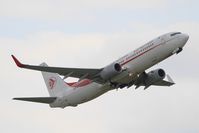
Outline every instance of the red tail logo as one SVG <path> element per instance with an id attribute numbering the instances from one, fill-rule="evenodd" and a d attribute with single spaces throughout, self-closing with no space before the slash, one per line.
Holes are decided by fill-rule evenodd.
<path id="1" fill-rule="evenodd" d="M 49 85 L 50 89 L 53 89 L 55 87 L 56 83 L 56 78 L 55 77 L 51 77 L 49 80 Z"/>

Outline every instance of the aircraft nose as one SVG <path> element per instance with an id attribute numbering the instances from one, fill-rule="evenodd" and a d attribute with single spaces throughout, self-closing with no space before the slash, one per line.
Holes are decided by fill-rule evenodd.
<path id="1" fill-rule="evenodd" d="M 184 47 L 184 46 L 187 42 L 189 38 L 189 35 L 187 34 L 181 34 L 180 36 L 180 40 L 181 40 L 178 46 L 178 47 L 182 47 L 180 48 Z"/>
<path id="2" fill-rule="evenodd" d="M 189 38 L 189 35 L 187 34 L 183 34 L 184 45 L 188 40 Z"/>

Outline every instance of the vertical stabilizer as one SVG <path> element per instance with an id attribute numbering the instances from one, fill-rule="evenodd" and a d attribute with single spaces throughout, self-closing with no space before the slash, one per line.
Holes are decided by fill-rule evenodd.
<path id="1" fill-rule="evenodd" d="M 70 88 L 60 76 L 56 73 L 45 72 L 41 72 L 45 82 L 47 88 L 50 96 L 53 97 L 63 96 L 62 95 L 63 93 L 67 91 L 67 89 L 69 89 Z M 48 65 L 45 63 L 43 63 L 39 66 L 44 66 L 44 67 Z"/>

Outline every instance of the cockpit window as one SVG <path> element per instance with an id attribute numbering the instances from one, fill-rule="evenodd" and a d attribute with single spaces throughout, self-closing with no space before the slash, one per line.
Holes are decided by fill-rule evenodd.
<path id="1" fill-rule="evenodd" d="M 178 34 L 181 34 L 181 32 L 176 32 L 174 33 L 173 33 L 169 36 L 174 36 Z"/>

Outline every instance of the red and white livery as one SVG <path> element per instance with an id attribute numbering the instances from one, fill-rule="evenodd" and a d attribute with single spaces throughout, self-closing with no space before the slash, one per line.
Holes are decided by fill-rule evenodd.
<path id="1" fill-rule="evenodd" d="M 91 100 L 111 90 L 121 88 L 127 87 L 128 88 L 134 85 L 136 89 L 143 85 L 145 90 L 152 85 L 161 86 L 170 86 L 174 84 L 173 80 L 167 75 L 163 69 L 156 69 L 149 72 L 144 72 L 149 68 L 169 57 L 182 51 L 183 48 L 189 38 L 189 36 L 180 32 L 171 32 L 158 37 L 128 54 L 108 65 L 103 68 L 98 69 L 78 68 L 70 68 L 50 67 L 43 63 L 39 66 L 23 64 L 14 56 L 12 54 L 12 57 L 18 67 L 23 68 L 41 71 L 50 96 L 51 97 L 36 97 L 18 98 L 14 98 L 14 100 L 19 100 L 35 102 L 44 103 L 49 104 L 52 108 L 59 107 L 63 108 L 69 106 L 76 106 L 80 104 Z M 78 82 L 67 83 L 63 80 L 69 77 L 79 78 Z M 63 78 L 59 77 L 63 75 Z"/>

